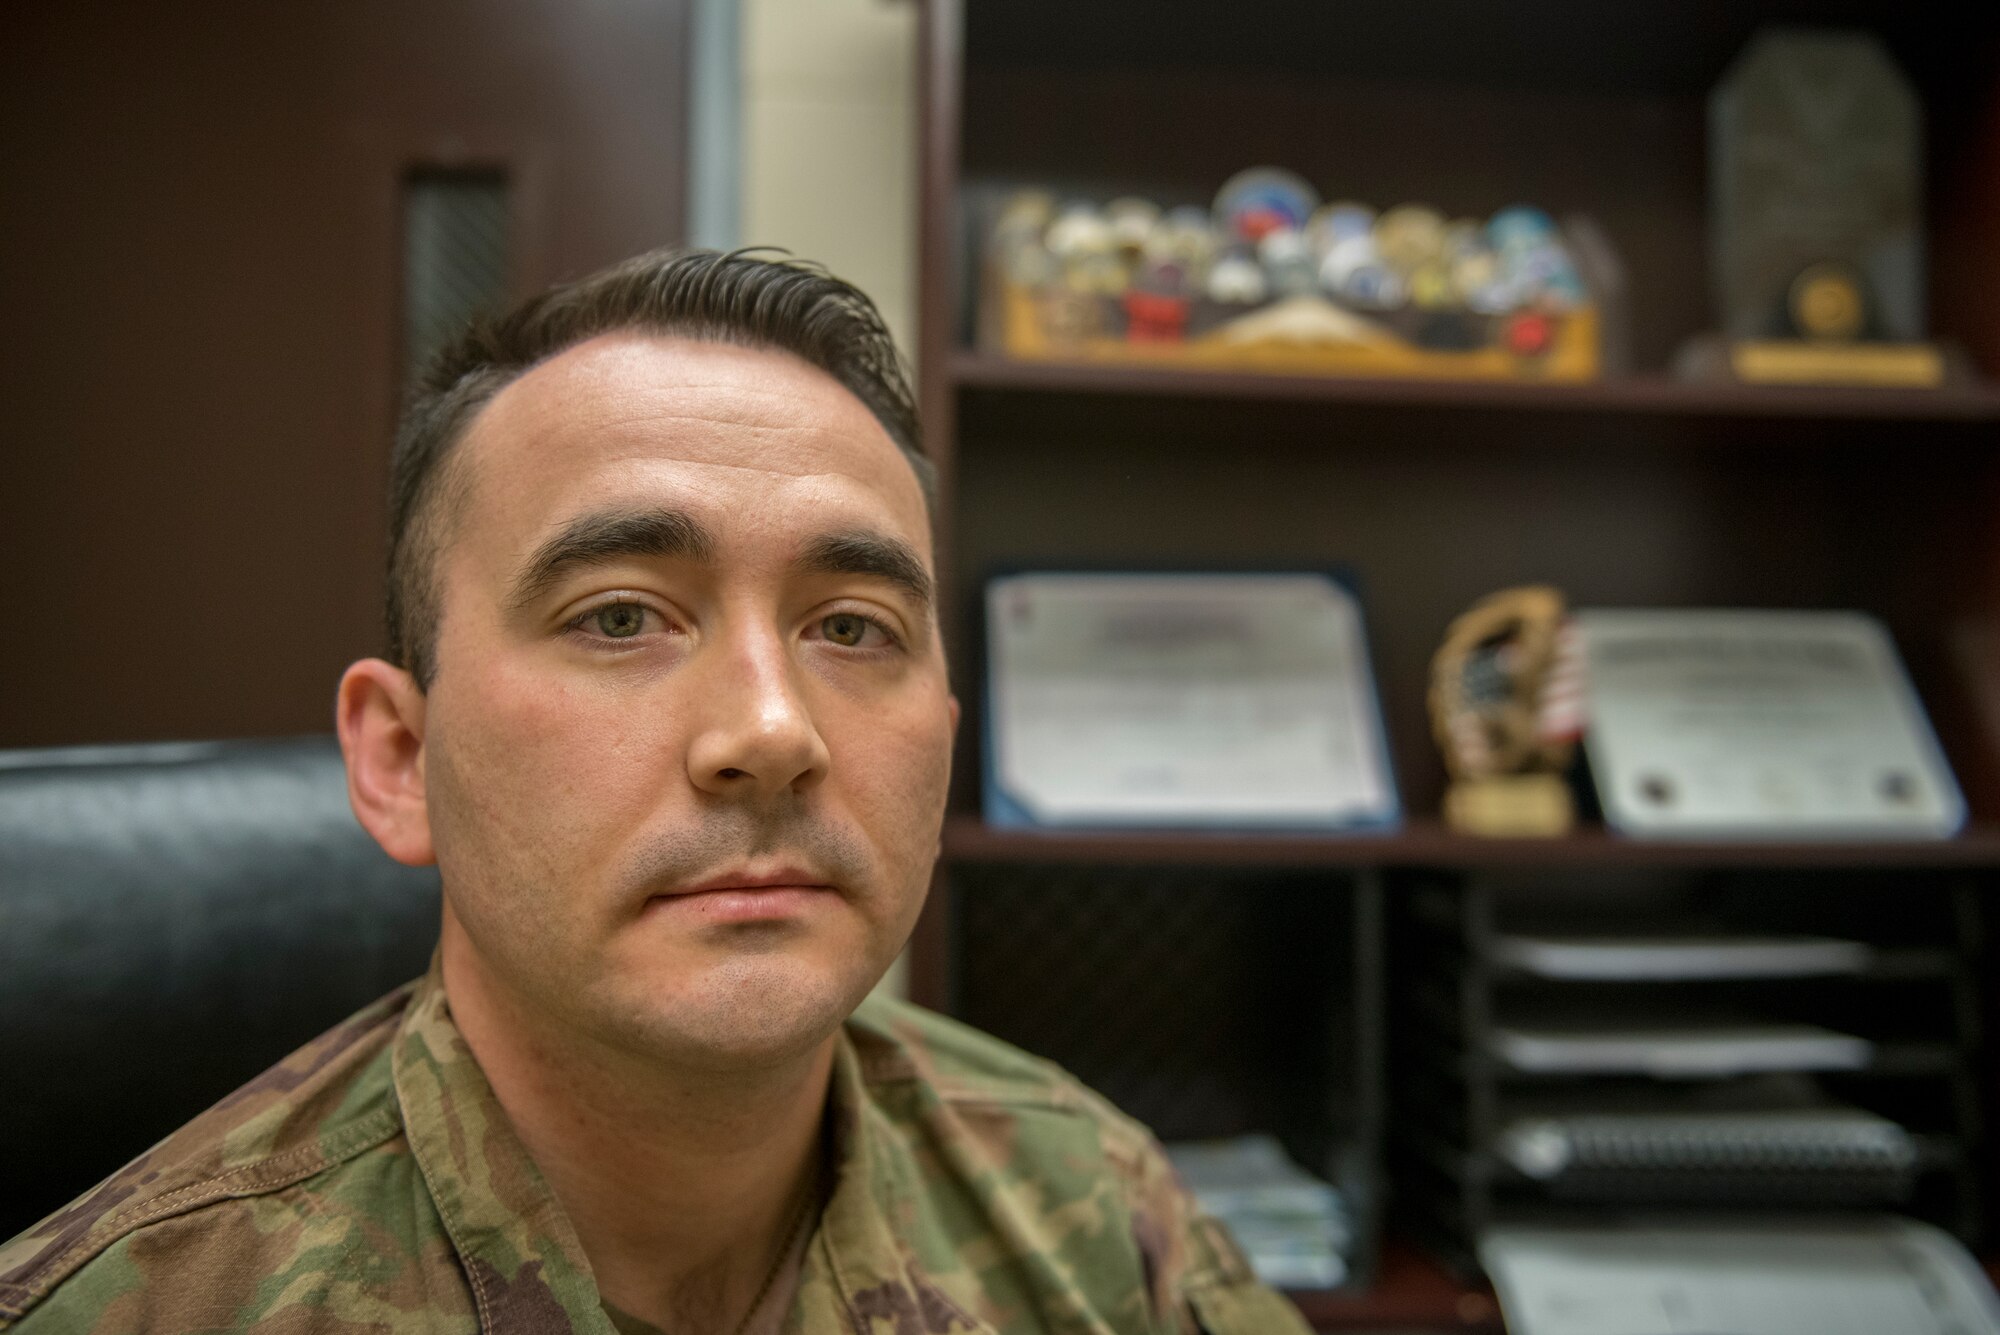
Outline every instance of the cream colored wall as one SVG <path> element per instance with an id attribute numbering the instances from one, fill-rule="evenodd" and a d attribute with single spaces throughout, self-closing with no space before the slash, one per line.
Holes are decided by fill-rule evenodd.
<path id="1" fill-rule="evenodd" d="M 914 0 L 741 0 L 743 83 L 741 244 L 775 244 L 816 260 L 869 293 L 879 305 L 907 356 L 914 348 L 916 121 L 914 62 L 917 11 Z"/>
<path id="2" fill-rule="evenodd" d="M 774 244 L 821 263 L 868 293 L 880 307 L 907 358 L 915 346 L 916 111 L 914 69 L 917 12 L 914 0 L 741 0 L 742 104 L 741 244 Z M 905 960 L 899 959 L 880 987 L 898 997 L 907 993 Z"/>

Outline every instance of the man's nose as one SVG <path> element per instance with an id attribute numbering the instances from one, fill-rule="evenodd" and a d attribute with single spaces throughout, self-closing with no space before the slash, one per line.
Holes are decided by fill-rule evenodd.
<path id="1" fill-rule="evenodd" d="M 801 687 L 799 664 L 780 635 L 773 631 L 732 637 L 721 644 L 698 688 L 700 725 L 688 753 L 689 776 L 697 788 L 722 796 L 766 798 L 811 786 L 826 774 L 830 758 Z"/>

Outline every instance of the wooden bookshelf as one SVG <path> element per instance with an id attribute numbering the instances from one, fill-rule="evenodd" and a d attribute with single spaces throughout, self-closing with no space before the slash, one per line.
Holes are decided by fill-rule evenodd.
<path id="1" fill-rule="evenodd" d="M 1262 967 L 1287 1002 L 1322 978 L 1330 1011 L 1306 1043 L 1380 1075 L 1386 1040 L 1365 1002 L 1399 966 L 1383 945 L 1378 898 L 1414 881 L 1781 877 L 1789 884 L 1883 885 L 1885 913 L 1903 876 L 2000 890 L 2000 667 L 1963 648 L 2000 635 L 2000 248 L 2000 10 L 1946 16 L 1882 0 L 1764 0 L 1694 11 L 1674 0 L 1520 6 L 1279 3 L 1229 10 L 1182 0 L 924 0 L 921 42 L 919 398 L 941 483 L 937 533 L 947 645 L 966 714 L 936 888 L 912 948 L 913 992 L 949 1008 L 969 975 L 996 975 L 965 901 L 994 889 L 1168 883 L 1286 884 L 1357 906 L 1341 930 L 1281 943 Z M 1437 820 L 1444 779 L 1424 708 L 1427 665 L 1450 618 L 1496 587 L 1556 583 L 1579 605 L 1853 608 L 1889 626 L 1968 797 L 1973 822 L 1950 841 L 1640 842 L 1589 827 L 1557 840 L 1480 840 L 1452 833 Z M 1419 198 L 1455 214 L 1483 214 L 1519 200 L 1595 218 L 1624 259 L 1629 371 L 1581 385 L 1328 378 L 1017 361 L 978 347 L 970 299 L 978 250 L 968 200 L 1016 185 L 1204 203 L 1228 174 L 1261 162 L 1293 168 L 1330 194 L 1385 206 Z M 1358 576 L 1405 824 L 1379 835 L 1015 831 L 979 820 L 980 589 L 999 569 L 1345 567 Z M 1882 35 L 1927 105 L 1932 326 L 1988 379 L 1934 390 L 1780 388 L 1686 383 L 1670 373 L 1676 351 L 1713 325 L 1706 273 L 1705 97 L 1750 36 L 1766 22 L 1864 26 Z M 1297 1298 L 1321 1329 L 1498 1330 L 1494 1299 L 1404 1244 L 1388 1244 L 1369 1292 Z M 1314 1080 L 1330 1133 L 1368 1139 L 1397 1114 L 1383 1090 L 1330 1079 L 1237 1069 L 1231 1090 L 1295 1117 L 1300 1108 L 1256 1091 Z M 1093 946 L 1051 935 L 1031 972 L 1081 976 L 1064 954 Z M 1137 944 L 1145 933 L 1091 919 L 1098 936 Z M 1169 968 L 1173 943 L 1148 943 Z"/>

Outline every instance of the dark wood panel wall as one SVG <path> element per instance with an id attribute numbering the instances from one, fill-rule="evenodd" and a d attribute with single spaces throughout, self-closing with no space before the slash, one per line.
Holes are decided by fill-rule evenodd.
<path id="1" fill-rule="evenodd" d="M 684 235 L 686 0 L 456 0 L 158 5 L 92 1 L 20 7 L 0 22 L 0 287 L 6 331 L 0 388 L 0 746 L 326 731 L 333 685 L 346 662 L 378 649 L 385 456 L 400 393 L 400 184 L 413 167 L 502 167 L 512 197 L 513 287 L 524 292 Z"/>

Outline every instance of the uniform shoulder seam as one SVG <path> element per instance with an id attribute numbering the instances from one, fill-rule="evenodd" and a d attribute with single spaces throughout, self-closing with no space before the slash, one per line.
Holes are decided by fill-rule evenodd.
<path id="1" fill-rule="evenodd" d="M 935 1079 L 929 1083 L 941 1102 L 957 1107 L 1030 1108 L 1088 1116 L 1090 1108 L 1069 1085 L 1069 1078 L 1052 1066 L 1046 1083 L 983 1082 L 949 1077 Z"/>
<path id="2" fill-rule="evenodd" d="M 860 1018 L 885 1043 L 860 1053 L 864 1080 L 871 1085 L 925 1084 L 942 1101 L 960 1106 L 1029 1107 L 1068 1112 L 1090 1112 L 1077 1079 L 1057 1064 L 1027 1052 L 963 1022 L 898 999 L 870 997 Z M 956 1048 L 956 1056 L 942 1061 L 918 1055 L 936 1039 L 945 1039 L 947 1050 Z"/>
<path id="3" fill-rule="evenodd" d="M 142 1227 L 225 1200 L 265 1195 L 285 1189 L 384 1143 L 403 1130 L 399 1111 L 393 1104 L 373 1110 L 319 1141 L 209 1175 L 112 1214 L 92 1225 L 82 1236 L 52 1255 L 37 1261 L 29 1279 L 0 1283 L 0 1330 L 26 1314 L 29 1309 L 87 1261 Z"/>

